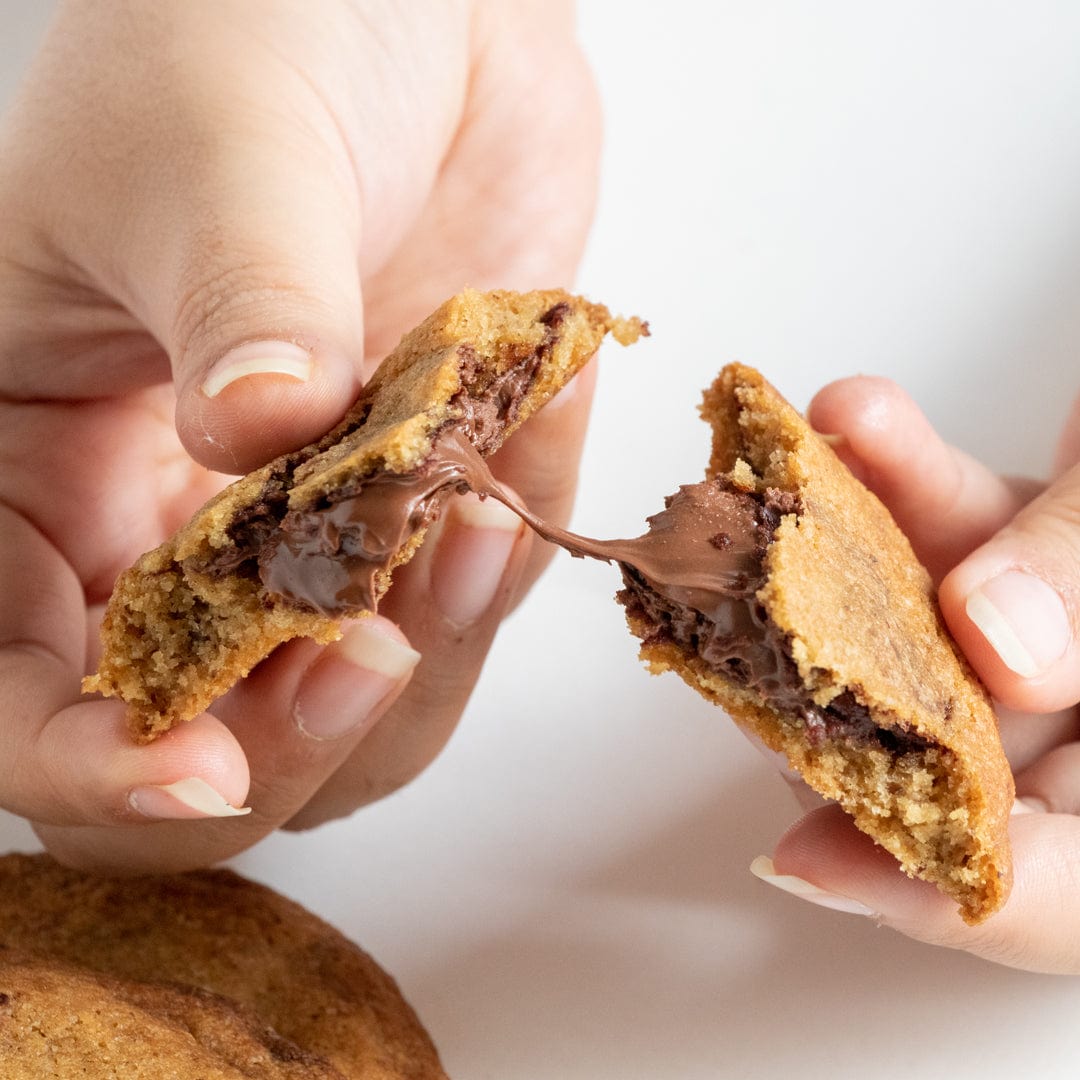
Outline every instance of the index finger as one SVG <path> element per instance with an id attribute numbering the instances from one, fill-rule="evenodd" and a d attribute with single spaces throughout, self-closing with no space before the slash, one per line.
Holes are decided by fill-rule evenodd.
<path id="1" fill-rule="evenodd" d="M 859 376 L 836 381 L 822 389 L 810 404 L 809 417 L 817 431 L 837 436 L 836 451 L 857 477 L 884 502 L 937 582 L 954 566 L 1008 522 L 1033 497 L 1041 485 L 1001 477 L 969 455 L 944 441 L 915 402 L 896 384 L 886 378 Z"/>

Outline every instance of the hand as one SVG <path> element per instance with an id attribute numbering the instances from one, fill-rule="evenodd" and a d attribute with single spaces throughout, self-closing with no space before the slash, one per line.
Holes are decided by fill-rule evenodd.
<path id="1" fill-rule="evenodd" d="M 0 805 L 33 820 L 46 846 L 66 862 L 126 869 L 177 869 L 221 860 L 283 824 L 311 825 L 387 793 L 416 775 L 444 745 L 468 697 L 500 619 L 538 574 L 547 555 L 501 507 L 458 503 L 397 581 L 381 616 L 349 626 L 342 641 L 323 649 L 301 640 L 280 649 L 211 710 L 147 747 L 130 742 L 118 701 L 80 699 L 79 678 L 93 663 L 97 620 L 116 574 L 188 517 L 231 474 L 248 470 L 332 427 L 398 336 L 462 286 L 525 288 L 568 283 L 592 217 L 599 117 L 593 85 L 573 38 L 571 4 L 528 0 L 439 0 L 421 5 L 329 0 L 302 5 L 255 0 L 173 4 L 72 0 L 61 11 L 0 136 L 0 664 Z M 543 515 L 568 517 L 592 382 L 585 372 L 559 404 L 534 418 L 498 458 L 496 471 Z"/>
<path id="2" fill-rule="evenodd" d="M 963 924 L 951 903 L 931 886 L 904 877 L 894 860 L 856 830 L 835 806 L 813 810 L 782 837 L 773 859 L 780 885 L 826 906 L 866 914 L 920 941 L 962 949 L 996 962 L 1029 970 L 1080 973 L 1080 765 L 1080 650 L 1074 628 L 1080 626 L 1080 527 L 1080 414 L 1075 415 L 1063 439 L 1053 484 L 999 478 L 970 457 L 942 442 L 915 405 L 898 387 L 884 379 L 852 378 L 826 386 L 811 405 L 810 418 L 817 430 L 839 435 L 838 452 L 856 475 L 884 501 L 939 584 L 939 603 L 950 630 L 997 702 L 1003 742 L 1016 778 L 1018 802 L 1010 824 L 1015 876 L 1013 894 L 1003 910 L 976 928 Z"/>

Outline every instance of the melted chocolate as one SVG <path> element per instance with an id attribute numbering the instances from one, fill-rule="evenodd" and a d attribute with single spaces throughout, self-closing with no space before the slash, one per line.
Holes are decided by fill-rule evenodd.
<path id="1" fill-rule="evenodd" d="M 619 598 L 625 606 L 642 614 L 653 628 L 652 640 L 670 639 L 698 654 L 712 670 L 721 671 L 740 684 L 751 686 L 779 709 L 790 710 L 806 703 L 805 691 L 790 654 L 787 637 L 777 628 L 756 596 L 765 582 L 764 555 L 783 514 L 795 510 L 795 499 L 774 490 L 761 497 L 714 481 L 683 487 L 667 501 L 664 511 L 649 519 L 650 529 L 620 561 L 625 587 Z M 654 551 L 666 557 L 667 550 L 683 551 L 690 572 L 674 577 L 653 556 Z"/>
<path id="2" fill-rule="evenodd" d="M 931 744 L 914 733 L 880 727 L 849 691 L 822 707 L 809 698 L 790 652 L 790 641 L 769 616 L 756 595 L 765 582 L 764 555 L 783 516 L 800 510 L 795 495 L 770 489 L 761 495 L 743 491 L 717 480 L 682 487 L 649 522 L 649 532 L 632 540 L 597 541 L 571 533 L 541 520 L 505 494 L 461 426 L 449 426 L 438 436 L 427 466 L 409 477 L 385 476 L 365 485 L 359 494 L 327 510 L 284 519 L 282 540 L 270 559 L 264 577 L 267 587 L 333 615 L 375 607 L 374 580 L 402 543 L 434 517 L 440 492 L 466 489 L 505 503 L 542 537 L 577 556 L 618 563 L 626 585 L 619 598 L 629 610 L 643 615 L 652 629 L 651 641 L 669 639 L 699 655 L 711 669 L 751 688 L 780 713 L 799 718 L 812 745 L 839 738 L 901 754 L 923 750 Z"/>
<path id="3" fill-rule="evenodd" d="M 447 493 L 468 490 L 503 502 L 545 539 L 578 556 L 618 563 L 625 583 L 618 599 L 651 627 L 650 642 L 670 640 L 700 656 L 709 668 L 756 692 L 779 713 L 799 719 L 811 744 L 837 738 L 880 746 L 894 754 L 924 750 L 931 743 L 916 734 L 880 727 L 849 691 L 822 708 L 810 700 L 791 654 L 789 638 L 771 619 L 757 595 L 765 581 L 764 557 L 783 516 L 800 511 L 796 496 L 771 489 L 759 495 L 716 480 L 685 486 L 667 500 L 663 511 L 648 519 L 649 532 L 630 540 L 597 541 L 551 526 L 511 499 L 494 478 L 474 441 L 486 446 L 491 431 L 502 431 L 536 370 L 528 365 L 493 381 L 482 394 L 461 401 L 460 419 L 447 425 L 437 437 L 426 464 L 410 474 L 380 473 L 326 506 L 286 513 L 269 525 L 270 512 L 255 512 L 252 521 L 236 522 L 236 531 L 257 547 L 258 573 L 268 594 L 334 618 L 376 609 L 381 579 L 398 551 L 435 518 Z M 233 563 L 252 558 L 251 548 L 233 557 Z"/>
<path id="4" fill-rule="evenodd" d="M 362 487 L 372 492 L 361 497 L 360 488 L 336 492 L 334 501 L 312 511 L 292 512 L 288 510 L 289 486 L 296 469 L 330 445 L 363 426 L 372 406 L 366 401 L 353 410 L 347 422 L 319 442 L 284 457 L 255 502 L 238 512 L 227 529 L 231 544 L 189 564 L 197 571 L 215 576 L 234 574 L 258 576 L 269 593 L 331 616 L 375 608 L 377 572 L 387 567 L 394 552 L 437 514 L 442 492 L 453 480 L 440 481 L 437 455 L 413 475 L 383 474 L 365 480 Z M 480 453 L 492 452 L 500 443 L 508 426 L 517 420 L 521 403 L 559 337 L 559 330 L 572 309 L 567 302 L 557 303 L 538 320 L 546 328 L 541 343 L 504 356 L 502 374 L 491 374 L 468 342 L 460 345 L 457 352 L 461 389 L 450 404 L 459 429 Z M 345 559 L 350 570 L 338 564 Z"/>
<path id="5" fill-rule="evenodd" d="M 460 429 L 452 426 L 436 441 L 436 451 L 422 469 L 408 474 L 381 473 L 368 480 L 354 494 L 321 509 L 289 512 L 283 516 L 274 541 L 263 545 L 258 560 L 260 578 L 269 593 L 333 617 L 376 609 L 379 576 L 388 569 L 395 554 L 419 531 L 437 516 L 442 496 L 448 491 L 482 485 L 482 479 L 476 477 L 473 459 L 484 462 Z"/>
<path id="6" fill-rule="evenodd" d="M 471 426 L 465 421 L 443 428 L 424 467 L 409 474 L 382 473 L 363 483 L 359 490 L 323 508 L 285 513 L 270 542 L 264 542 L 259 557 L 259 574 L 268 592 L 334 617 L 374 609 L 377 575 L 386 570 L 396 552 L 437 515 L 442 495 L 451 490 L 470 490 L 505 503 L 542 537 L 567 549 L 572 555 L 619 563 L 663 591 L 671 603 L 698 609 L 717 624 L 741 629 L 750 637 L 745 617 L 732 606 L 731 599 L 746 601 L 761 586 L 761 556 L 780 517 L 772 510 L 768 528 L 756 522 L 758 507 L 752 498 L 708 483 L 684 488 L 668 502 L 668 509 L 650 520 L 650 532 L 634 541 L 596 541 L 555 528 L 506 496 L 466 432 Z"/>

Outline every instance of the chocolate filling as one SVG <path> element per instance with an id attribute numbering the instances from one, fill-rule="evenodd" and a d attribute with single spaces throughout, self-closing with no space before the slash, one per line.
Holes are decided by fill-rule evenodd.
<path id="1" fill-rule="evenodd" d="M 502 375 L 489 378 L 469 345 L 459 349 L 463 388 L 451 404 L 451 420 L 436 434 L 428 460 L 409 474 L 382 472 L 335 492 L 321 504 L 301 510 L 287 510 L 288 477 L 312 452 L 303 451 L 288 459 L 255 504 L 237 515 L 229 530 L 233 544 L 198 567 L 206 572 L 258 575 L 268 597 L 333 618 L 375 609 L 384 575 L 403 546 L 436 518 L 448 493 L 469 490 L 505 503 L 542 537 L 575 555 L 619 564 L 625 587 L 617 596 L 630 613 L 651 626 L 648 643 L 671 641 L 699 656 L 709 669 L 755 691 L 764 703 L 802 726 L 812 746 L 832 739 L 878 746 L 895 755 L 922 752 L 934 744 L 917 733 L 879 726 L 849 690 L 822 707 L 810 700 L 791 653 L 789 637 L 773 622 L 757 595 L 766 581 L 765 555 L 783 516 L 801 511 L 796 495 L 771 488 L 760 494 L 744 491 L 720 479 L 682 487 L 649 522 L 649 532 L 632 540 L 596 541 L 551 526 L 511 500 L 490 473 L 482 455 L 498 447 L 508 424 L 513 423 L 569 309 L 559 304 L 543 317 L 549 333 L 541 346 L 515 356 Z"/>
<path id="2" fill-rule="evenodd" d="M 380 580 L 397 552 L 417 533 L 437 517 L 447 491 L 467 488 L 476 463 L 501 444 L 507 427 L 516 422 L 523 401 L 559 337 L 559 329 L 572 309 L 562 301 L 539 318 L 546 332 L 539 345 L 505 345 L 501 374 L 491 374 L 468 343 L 458 348 L 461 389 L 450 402 L 448 412 L 453 418 L 435 438 L 437 448 L 420 468 L 408 474 L 381 472 L 335 491 L 321 503 L 305 510 L 288 509 L 288 493 L 293 474 L 303 463 L 363 425 L 368 410 L 361 408 L 348 428 L 334 432 L 319 443 L 286 456 L 254 502 L 237 513 L 227 529 L 231 544 L 189 565 L 197 571 L 215 576 L 237 574 L 260 580 L 268 596 L 333 617 L 375 610 Z M 483 478 L 473 477 L 475 489 L 482 487 Z"/>
<path id="3" fill-rule="evenodd" d="M 596 541 L 556 528 L 509 499 L 468 437 L 464 423 L 446 426 L 435 441 L 432 455 L 420 470 L 406 476 L 384 475 L 366 483 L 357 494 L 318 511 L 286 515 L 277 545 L 265 548 L 261 571 L 268 590 L 335 616 L 374 607 L 376 575 L 406 540 L 432 519 L 442 493 L 466 489 L 504 502 L 541 536 L 578 556 L 619 563 L 624 582 L 619 601 L 651 626 L 650 643 L 669 640 L 697 654 L 712 670 L 754 690 L 775 711 L 800 722 L 811 745 L 841 739 L 860 745 L 877 745 L 895 756 L 922 751 L 934 744 L 915 733 L 879 726 L 849 690 L 822 707 L 810 700 L 791 654 L 789 638 L 772 620 L 756 595 L 765 583 L 764 557 L 783 516 L 800 511 L 796 495 L 772 489 L 759 494 L 739 490 L 720 480 L 681 487 L 649 521 L 649 532 L 633 540 Z"/>
<path id="4" fill-rule="evenodd" d="M 376 610 L 380 578 L 401 548 L 436 517 L 447 492 L 470 487 L 467 448 L 483 462 L 465 434 L 465 423 L 449 424 L 437 438 L 432 456 L 415 472 L 403 474 L 385 472 L 369 478 L 353 492 L 341 491 L 341 497 L 319 509 L 286 512 L 275 534 L 261 546 L 258 556 L 259 577 L 269 594 L 331 617 Z"/>
<path id="5" fill-rule="evenodd" d="M 336 430 L 319 442 L 305 447 L 283 457 L 274 473 L 266 482 L 257 500 L 237 512 L 228 528 L 231 546 L 217 550 L 211 558 L 193 562 L 193 569 L 216 576 L 235 573 L 255 575 L 255 560 L 260 549 L 276 531 L 287 508 L 288 492 L 294 474 L 299 467 L 335 442 L 346 437 L 364 425 L 371 407 L 365 403 L 359 406 L 343 427 Z"/>
<path id="6" fill-rule="evenodd" d="M 618 596 L 630 614 L 642 617 L 652 627 L 648 643 L 671 641 L 697 654 L 711 670 L 753 690 L 777 713 L 799 720 L 811 745 L 842 739 L 861 745 L 877 745 L 893 755 L 922 752 L 934 744 L 917 733 L 879 726 L 851 691 L 845 691 L 823 707 L 811 701 L 791 653 L 789 637 L 778 628 L 756 595 L 765 583 L 764 557 L 782 517 L 800 511 L 795 495 L 769 488 L 762 495 L 739 490 L 718 480 L 685 487 L 667 500 L 664 511 L 649 519 L 650 533 L 634 543 L 645 542 L 650 551 L 670 546 L 695 550 L 703 561 L 689 577 L 677 581 L 656 573 L 646 560 L 620 560 L 625 587 Z M 705 576 L 716 573 L 712 583 Z"/>

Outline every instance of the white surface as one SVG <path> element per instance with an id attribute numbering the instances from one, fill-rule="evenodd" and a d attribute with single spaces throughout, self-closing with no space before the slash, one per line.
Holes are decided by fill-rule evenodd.
<path id="1" fill-rule="evenodd" d="M 707 438 L 694 413 L 700 391 L 723 361 L 736 357 L 761 367 L 800 406 L 828 379 L 863 370 L 902 380 L 950 438 L 1008 471 L 1044 471 L 1077 381 L 1080 323 L 1080 6 L 1063 3 L 657 3 L 584 0 L 581 28 L 607 103 L 606 174 L 598 221 L 580 283 L 594 297 L 651 319 L 655 337 L 629 351 L 608 349 L 576 525 L 600 534 L 632 533 L 673 486 L 701 474 Z M 346 822 L 303 836 L 277 836 L 237 861 L 239 868 L 299 899 L 366 945 L 397 977 L 436 1038 L 451 1076 L 465 1080 L 651 1080 L 655 1078 L 1076 1076 L 1080 979 L 1025 975 L 913 943 L 854 917 L 808 907 L 757 882 L 746 869 L 796 815 L 785 786 L 716 712 L 673 680 L 649 680 L 609 598 L 616 584 L 613 570 L 562 559 L 502 633 L 461 729 L 440 761 L 408 790 Z M 35 25 L 28 3 L 0 0 L 6 50 L 21 56 Z M 0 820 L 0 848 L 34 845 L 27 828 Z"/>

